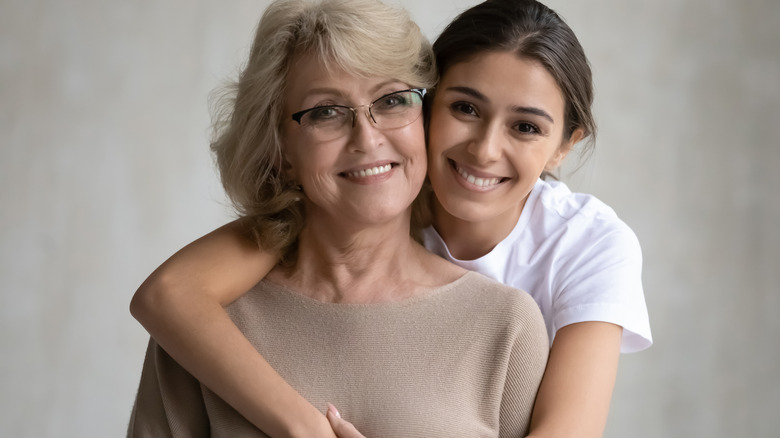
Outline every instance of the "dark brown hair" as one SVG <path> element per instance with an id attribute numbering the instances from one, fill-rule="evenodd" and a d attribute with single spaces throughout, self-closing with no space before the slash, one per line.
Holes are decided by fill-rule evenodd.
<path id="1" fill-rule="evenodd" d="M 583 49 L 573 31 L 553 10 L 535 0 L 488 0 L 467 10 L 454 19 L 444 30 L 433 44 L 439 74 L 443 77 L 450 67 L 481 53 L 492 51 L 514 53 L 519 57 L 536 60 L 542 64 L 554 78 L 565 99 L 564 137 L 568 140 L 576 128 L 584 130 L 584 137 L 589 139 L 587 149 L 591 149 L 596 133 L 596 127 L 591 108 L 593 100 L 593 87 L 591 70 Z"/>

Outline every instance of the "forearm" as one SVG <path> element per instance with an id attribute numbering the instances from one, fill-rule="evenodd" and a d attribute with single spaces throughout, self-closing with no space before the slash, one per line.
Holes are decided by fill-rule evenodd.
<path id="1" fill-rule="evenodd" d="M 324 415 L 290 387 L 255 349 L 235 325 L 224 310 L 218 303 L 197 297 L 181 297 L 177 299 L 170 294 L 162 296 L 148 312 L 142 312 L 146 317 L 139 320 L 163 349 L 189 372 L 259 428 L 274 437 L 314 436 L 335 437 Z"/>
<path id="2" fill-rule="evenodd" d="M 537 396 L 528 438 L 597 438 L 602 437 L 606 422 L 617 372 L 622 328 L 609 323 L 597 322 L 584 322 L 562 328 L 557 334 L 551 350 L 547 368 Z"/>
<path id="3" fill-rule="evenodd" d="M 149 332 L 163 349 L 189 372 L 257 426 L 272 436 L 334 436 L 325 417 L 287 384 L 254 348 L 228 316 L 223 307 L 238 298 L 266 275 L 277 263 L 278 255 L 259 250 L 256 244 L 250 239 L 239 221 L 235 221 L 212 232 L 188 245 L 165 262 L 146 279 L 134 296 L 130 308 L 132 314 Z"/>

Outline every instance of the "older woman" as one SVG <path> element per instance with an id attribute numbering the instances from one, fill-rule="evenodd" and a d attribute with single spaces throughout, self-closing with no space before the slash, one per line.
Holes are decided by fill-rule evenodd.
<path id="1" fill-rule="evenodd" d="M 421 113 L 424 90 L 436 77 L 429 45 L 406 13 L 375 1 L 359 0 L 275 1 L 261 19 L 249 59 L 218 125 L 213 147 L 226 191 L 263 246 L 284 253 L 283 263 L 228 309 L 233 321 L 283 378 L 317 408 L 323 409 L 333 401 L 366 436 L 520 436 L 527 431 L 533 402 L 547 361 L 548 341 L 539 309 L 529 296 L 453 265 L 430 253 L 412 238 L 421 224 L 412 223 L 412 205 L 425 179 L 426 157 Z M 261 431 L 176 363 L 152 339 L 148 350 L 128 436 L 240 436 L 295 435 L 294 428 Z"/>

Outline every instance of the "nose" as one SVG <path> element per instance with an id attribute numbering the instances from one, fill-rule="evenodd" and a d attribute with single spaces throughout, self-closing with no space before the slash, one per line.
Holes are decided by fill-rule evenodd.
<path id="1" fill-rule="evenodd" d="M 372 117 L 367 107 L 356 109 L 354 114 L 353 125 L 350 136 L 350 145 L 352 150 L 359 151 L 367 151 L 378 147 L 381 143 L 381 139 L 382 135 Z"/>
<path id="2" fill-rule="evenodd" d="M 362 105 L 352 109 L 353 114 L 352 123 L 352 127 L 354 128 L 359 117 L 361 112 L 365 114 L 368 119 L 374 124 L 378 124 L 371 110 L 370 105 Z"/>
<path id="3" fill-rule="evenodd" d="M 502 127 L 495 125 L 488 125 L 481 132 L 477 132 L 467 147 L 467 151 L 474 157 L 476 162 L 480 164 L 486 164 L 496 161 L 501 157 L 502 151 L 501 141 L 502 133 Z"/>

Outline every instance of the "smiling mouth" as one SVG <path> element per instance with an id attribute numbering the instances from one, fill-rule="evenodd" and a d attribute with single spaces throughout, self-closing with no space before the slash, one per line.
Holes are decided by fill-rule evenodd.
<path id="1" fill-rule="evenodd" d="M 477 177 L 469 173 L 465 170 L 459 167 L 456 162 L 452 160 L 448 160 L 451 166 L 464 180 L 473 185 L 482 188 L 488 188 L 502 183 L 511 179 L 507 177 L 495 177 L 489 178 Z"/>
<path id="2" fill-rule="evenodd" d="M 339 173 L 340 175 L 347 178 L 352 179 L 362 178 L 371 176 L 380 175 L 389 172 L 393 167 L 397 165 L 396 163 L 389 163 L 387 164 L 373 167 L 366 169 L 362 169 L 358 171 L 346 172 Z"/>

